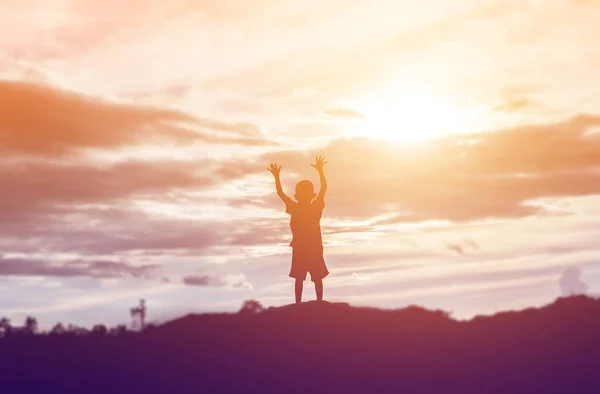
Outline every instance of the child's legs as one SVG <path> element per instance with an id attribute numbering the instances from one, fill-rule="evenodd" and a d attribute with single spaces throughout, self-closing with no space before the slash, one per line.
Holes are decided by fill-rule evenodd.
<path id="1" fill-rule="evenodd" d="M 292 254 L 292 264 L 289 276 L 295 278 L 295 299 L 296 303 L 301 303 L 303 288 L 303 283 L 306 278 L 307 273 L 306 264 L 306 259 L 303 254 L 301 249 L 294 247 Z"/>
<path id="2" fill-rule="evenodd" d="M 323 283 L 322 279 L 316 279 L 314 280 L 313 280 L 315 287 L 315 289 L 317 300 L 321 301 L 323 298 Z"/>
<path id="3" fill-rule="evenodd" d="M 301 303 L 303 288 L 303 280 L 299 278 L 296 278 L 295 281 L 295 299 L 296 303 Z"/>
<path id="4" fill-rule="evenodd" d="M 314 284 L 315 287 L 316 297 L 318 301 L 323 301 L 323 280 L 329 273 L 325 264 L 324 260 L 321 255 L 313 264 L 309 269 L 311 276 L 311 280 Z"/>

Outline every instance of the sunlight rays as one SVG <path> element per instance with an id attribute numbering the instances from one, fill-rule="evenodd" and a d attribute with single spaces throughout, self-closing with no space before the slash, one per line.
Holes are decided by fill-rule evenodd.
<path id="1" fill-rule="evenodd" d="M 354 123 L 347 131 L 347 136 L 358 136 L 389 141 L 395 143 L 414 143 L 441 137 L 448 135 L 468 132 L 467 113 L 459 109 L 444 95 L 427 91 L 423 88 L 415 87 L 400 87 L 393 89 L 388 87 L 385 92 L 377 94 L 377 97 L 366 97 L 359 100 L 355 105 L 364 116 L 364 120 Z"/>

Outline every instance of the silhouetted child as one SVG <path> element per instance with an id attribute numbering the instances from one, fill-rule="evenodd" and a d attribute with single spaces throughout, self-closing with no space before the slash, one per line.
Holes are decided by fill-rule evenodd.
<path id="1" fill-rule="evenodd" d="M 314 191 L 314 186 L 309 180 L 300 181 L 295 187 L 295 202 L 283 192 L 280 177 L 281 167 L 271 163 L 269 170 L 275 178 L 277 194 L 286 205 L 286 213 L 291 215 L 290 225 L 293 237 L 290 245 L 292 249 L 292 262 L 289 276 L 295 279 L 295 294 L 296 304 L 301 302 L 304 281 L 308 271 L 315 286 L 316 296 L 319 301 L 323 299 L 323 280 L 329 273 L 324 260 L 320 221 L 325 204 L 324 198 L 327 187 L 323 167 L 326 163 L 322 157 L 316 157 L 316 163 L 311 165 L 319 172 L 321 186 L 318 196 Z"/>

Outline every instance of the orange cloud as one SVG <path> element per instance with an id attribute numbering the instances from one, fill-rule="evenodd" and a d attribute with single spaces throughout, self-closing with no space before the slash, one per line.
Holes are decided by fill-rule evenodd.
<path id="1" fill-rule="evenodd" d="M 185 188 L 192 189 L 209 186 L 218 181 L 216 177 L 211 177 L 206 173 L 199 174 L 184 163 L 173 161 L 159 161 L 155 162 L 139 161 L 131 161 L 104 167 L 76 163 L 70 164 L 49 164 L 37 162 L 9 163 L 0 166 L 0 189 L 4 191 L 0 197 L 0 212 L 10 216 L 21 214 L 36 214 L 53 211 L 53 207 L 89 203 L 115 203 L 132 197 L 155 194 L 159 195 L 175 188 Z"/>
<path id="2" fill-rule="evenodd" d="M 382 142 L 365 139 L 339 139 L 318 150 L 304 152 L 292 150 L 265 154 L 259 161 L 264 163 L 277 162 L 283 166 L 282 177 L 288 192 L 299 179 L 288 177 L 290 171 L 318 182 L 309 165 L 316 154 L 323 155 L 330 161 L 327 167 L 328 186 L 328 216 L 339 218 L 371 217 L 390 211 L 400 212 L 399 221 L 418 221 L 432 219 L 444 219 L 462 221 L 498 217 L 520 217 L 542 212 L 540 208 L 524 203 L 543 197 L 594 195 L 600 193 L 600 176 L 594 168 L 600 164 L 600 136 L 586 133 L 590 128 L 600 125 L 600 116 L 584 115 L 554 124 L 528 126 L 475 135 L 449 137 L 421 145 L 395 146 Z M 237 174 L 252 174 L 258 167 L 253 163 L 240 162 Z M 274 193 L 253 203 L 262 206 L 277 206 L 278 202 Z M 244 202 L 236 199 L 233 203 L 240 204 Z"/>
<path id="3" fill-rule="evenodd" d="M 256 126 L 249 124 L 230 124 L 214 120 L 198 118 L 179 111 L 148 107 L 141 107 L 110 102 L 101 99 L 43 85 L 10 81 L 0 81 L 0 151 L 16 154 L 55 155 L 64 155 L 83 148 L 111 149 L 128 145 L 172 143 L 181 144 L 205 143 L 228 144 L 248 144 L 253 145 L 267 143 Z"/>

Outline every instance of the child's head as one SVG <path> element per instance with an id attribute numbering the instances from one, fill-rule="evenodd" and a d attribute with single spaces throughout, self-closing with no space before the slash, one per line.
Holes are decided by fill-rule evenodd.
<path id="1" fill-rule="evenodd" d="M 314 191 L 314 187 L 313 183 L 307 180 L 301 180 L 296 186 L 295 193 L 295 197 L 298 203 L 309 203 L 316 197 L 316 193 Z"/>

